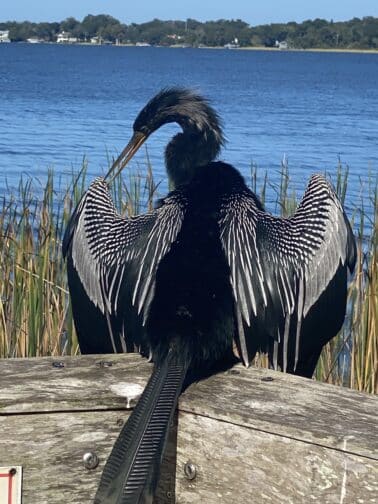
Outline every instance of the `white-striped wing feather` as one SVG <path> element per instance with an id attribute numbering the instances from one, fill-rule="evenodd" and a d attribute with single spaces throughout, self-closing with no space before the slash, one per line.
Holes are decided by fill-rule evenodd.
<path id="1" fill-rule="evenodd" d="M 161 260 L 169 250 L 180 229 L 183 210 L 179 203 L 179 197 L 173 195 L 166 198 L 161 206 L 156 210 L 136 217 L 124 218 L 117 213 L 105 181 L 99 178 L 92 183 L 78 206 L 67 231 L 71 238 L 69 250 L 72 256 L 73 264 L 88 298 L 104 313 L 114 315 L 122 309 L 119 305 L 119 296 L 125 282 L 133 282 L 127 288 L 132 296 L 132 300 L 139 313 L 144 311 L 151 299 L 156 271 Z"/>
<path id="2" fill-rule="evenodd" d="M 330 185 L 322 175 L 314 175 L 311 179 L 305 194 L 295 214 L 287 219 L 271 216 L 259 208 L 252 194 L 247 191 L 230 194 L 222 203 L 220 226 L 222 243 L 230 268 L 231 282 L 235 300 L 236 310 L 240 310 L 245 326 L 238 339 L 244 338 L 245 329 L 251 328 L 253 320 L 259 322 L 270 336 L 286 346 L 292 317 L 297 321 L 297 329 L 296 354 L 298 350 L 302 321 L 320 297 L 335 276 L 339 268 L 353 268 L 355 251 L 353 235 L 340 203 Z M 241 340 L 240 347 L 247 346 Z"/>

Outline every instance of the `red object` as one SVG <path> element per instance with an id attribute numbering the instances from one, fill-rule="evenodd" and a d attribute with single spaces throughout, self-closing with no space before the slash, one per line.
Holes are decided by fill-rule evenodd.
<path id="1" fill-rule="evenodd" d="M 0 473 L 0 478 L 8 478 L 8 500 L 7 504 L 12 504 L 12 485 L 13 481 L 12 481 L 14 474 L 11 473 L 13 472 L 9 472 L 7 473 Z"/>

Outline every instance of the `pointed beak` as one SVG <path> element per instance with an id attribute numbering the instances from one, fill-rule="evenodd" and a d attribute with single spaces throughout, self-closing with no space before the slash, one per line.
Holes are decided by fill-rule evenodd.
<path id="1" fill-rule="evenodd" d="M 146 135 L 140 132 L 135 132 L 127 145 L 116 160 L 114 162 L 109 170 L 105 176 L 105 180 L 111 177 L 108 181 L 109 185 L 117 177 L 130 160 L 135 154 L 142 145 L 147 139 Z"/>

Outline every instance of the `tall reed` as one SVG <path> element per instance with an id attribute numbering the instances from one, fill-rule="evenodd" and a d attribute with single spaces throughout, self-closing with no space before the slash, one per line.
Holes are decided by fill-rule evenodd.
<path id="1" fill-rule="evenodd" d="M 62 237 L 70 216 L 88 184 L 86 161 L 78 174 L 72 174 L 69 181 L 64 183 L 49 170 L 46 182 L 41 188 L 35 180 L 22 178 L 17 189 L 9 194 L 3 195 L 0 202 L 0 357 L 20 357 L 69 354 L 79 353 L 69 302 L 65 266 L 61 250 Z M 378 181 L 371 176 L 371 182 L 360 205 L 352 210 L 354 226 L 357 231 L 358 256 L 355 274 L 350 283 L 348 294 L 348 314 L 342 331 L 325 347 L 318 364 L 316 372 L 317 379 L 369 392 L 378 392 L 378 195 Z M 133 215 L 152 208 L 154 200 L 159 196 L 148 155 L 146 151 L 146 166 L 135 172 L 127 172 L 112 186 L 112 195 L 118 209 L 125 215 Z M 265 202 L 268 193 L 276 196 L 275 211 L 285 217 L 295 210 L 297 200 L 287 162 L 283 161 L 281 168 L 281 175 L 278 184 L 272 183 L 266 173 L 262 176 L 254 166 L 251 173 L 251 187 Z M 333 184 L 343 202 L 348 189 L 348 169 L 340 164 Z M 265 356 L 259 356 L 256 363 L 267 366 Z"/>

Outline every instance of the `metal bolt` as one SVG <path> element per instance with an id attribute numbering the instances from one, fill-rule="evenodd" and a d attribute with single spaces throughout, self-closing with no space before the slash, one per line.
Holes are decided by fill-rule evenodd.
<path id="1" fill-rule="evenodd" d="M 235 369 L 231 369 L 230 371 L 229 369 L 229 374 L 234 375 L 239 375 L 240 373 L 240 371 Z"/>
<path id="2" fill-rule="evenodd" d="M 104 368 L 108 367 L 112 367 L 113 366 L 113 362 L 109 361 L 100 361 L 96 364 L 100 367 Z"/>
<path id="3" fill-rule="evenodd" d="M 9 475 L 13 476 L 17 473 L 17 469 L 15 468 L 11 468 L 9 471 Z"/>
<path id="4" fill-rule="evenodd" d="M 65 366 L 64 362 L 60 361 L 56 361 L 52 362 L 52 367 L 57 368 L 64 368 Z"/>
<path id="5" fill-rule="evenodd" d="M 86 452 L 83 456 L 83 461 L 85 468 L 90 470 L 94 469 L 98 466 L 99 462 L 99 460 L 97 456 L 94 452 Z"/>
<path id="6" fill-rule="evenodd" d="M 197 470 L 195 465 L 193 463 L 189 462 L 187 462 L 184 467 L 184 471 L 185 475 L 186 478 L 191 481 L 194 480 L 197 474 Z"/>

